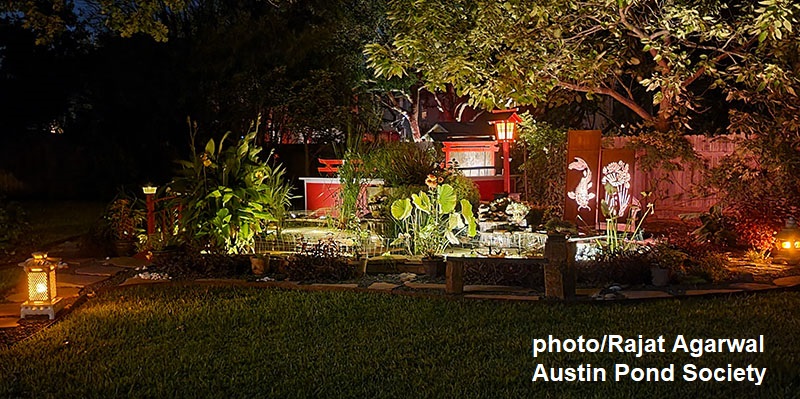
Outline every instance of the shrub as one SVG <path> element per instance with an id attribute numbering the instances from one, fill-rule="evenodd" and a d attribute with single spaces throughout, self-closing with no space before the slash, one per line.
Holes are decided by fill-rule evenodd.
<path id="1" fill-rule="evenodd" d="M 175 205 L 181 208 L 181 228 L 189 240 L 195 240 L 203 248 L 212 252 L 240 253 L 252 251 L 256 236 L 264 230 L 267 221 L 275 221 L 280 226 L 290 205 L 292 186 L 284 179 L 285 171 L 281 165 L 273 166 L 259 158 L 261 148 L 254 145 L 257 131 L 250 132 L 232 146 L 224 147 L 228 134 L 224 135 L 217 146 L 213 139 L 208 141 L 202 154 L 197 152 L 194 145 L 195 129 L 190 134 L 193 152 L 190 160 L 178 161 L 182 168 L 179 176 L 169 185 L 172 191 L 181 194 L 175 198 Z"/>
<path id="2" fill-rule="evenodd" d="M 520 170 L 525 171 L 525 175 L 528 180 L 526 198 L 532 203 L 539 206 L 553 208 L 555 212 L 554 216 L 562 216 L 566 178 L 566 174 L 567 134 L 566 129 L 556 128 L 545 122 L 535 121 L 526 113 L 522 115 L 524 122 L 520 124 L 519 143 L 523 144 L 521 148 L 528 153 L 526 161 L 520 166 Z"/>
<path id="3" fill-rule="evenodd" d="M 652 249 L 646 246 L 638 246 L 625 249 L 619 249 L 615 251 L 602 251 L 593 261 L 579 262 L 577 266 L 578 279 L 587 283 L 604 285 L 610 283 L 637 285 L 638 284 L 649 284 L 651 280 L 651 274 L 650 267 L 654 265 Z"/>
<path id="4" fill-rule="evenodd" d="M 25 212 L 17 203 L 8 201 L 2 196 L 0 196 L 0 243 L 12 242 L 18 239 L 29 226 Z"/>
<path id="5" fill-rule="evenodd" d="M 680 215 L 682 220 L 699 220 L 700 226 L 691 233 L 699 243 L 705 242 L 716 245 L 726 247 L 734 245 L 736 241 L 736 234 L 732 230 L 733 222 L 732 218 L 724 214 L 720 205 L 713 205 L 708 212 L 686 214 Z"/>
<path id="6" fill-rule="evenodd" d="M 135 200 L 122 195 L 110 203 L 107 208 L 104 216 L 106 237 L 113 240 L 130 241 L 136 240 L 140 234 L 144 232 L 143 226 L 146 216 L 145 211 L 138 206 Z"/>
<path id="7" fill-rule="evenodd" d="M 685 270 L 685 276 L 690 276 L 698 277 L 706 281 L 715 283 L 723 281 L 730 277 L 730 272 L 727 267 L 729 264 L 728 256 L 720 253 L 710 253 L 705 256 L 689 262 L 688 261 Z"/>
<path id="8" fill-rule="evenodd" d="M 200 248 L 187 244 L 177 250 L 168 252 L 154 256 L 153 263 L 158 269 L 174 277 L 192 277 L 201 276 L 205 277 L 214 276 L 221 277 L 239 275 L 246 273 L 250 268 L 248 256 L 208 253 L 201 253 Z"/>
<path id="9" fill-rule="evenodd" d="M 298 281 L 323 280 L 330 280 L 337 281 L 346 280 L 352 278 L 356 275 L 356 266 L 349 264 L 347 258 L 343 256 L 342 250 L 332 237 L 311 244 L 304 240 L 301 244 L 301 249 L 299 253 L 294 255 L 289 258 L 289 263 L 286 271 L 290 280 Z"/>
<path id="10" fill-rule="evenodd" d="M 405 142 L 392 142 L 375 149 L 369 153 L 369 157 L 365 160 L 365 166 L 375 178 L 383 179 L 385 187 L 423 186 L 428 175 L 432 173 L 436 162 L 435 149 L 431 146 L 423 146 L 417 143 Z"/>

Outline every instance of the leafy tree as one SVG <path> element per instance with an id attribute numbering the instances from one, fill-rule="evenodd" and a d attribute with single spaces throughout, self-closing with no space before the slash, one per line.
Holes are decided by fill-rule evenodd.
<path id="1" fill-rule="evenodd" d="M 501 2 L 482 0 L 390 0 L 388 17 L 396 34 L 388 44 L 374 43 L 365 49 L 377 76 L 389 77 L 420 73 L 430 89 L 441 89 L 452 83 L 459 94 L 467 95 L 473 103 L 489 108 L 499 107 L 510 102 L 535 105 L 546 100 L 554 89 L 610 97 L 633 112 L 645 123 L 660 131 L 688 128 L 690 115 L 702 112 L 698 95 L 707 90 L 724 89 L 733 82 L 752 79 L 758 82 L 756 88 L 764 89 L 768 85 L 786 88 L 794 77 L 770 59 L 781 56 L 777 43 L 798 41 L 795 25 L 800 11 L 800 4 L 789 0 L 738 1 L 696 0 L 649 1 L 631 0 L 512 0 Z"/>
<path id="2" fill-rule="evenodd" d="M 77 5 L 75 0 L 16 0 L 0 3 L 0 12 L 19 18 L 23 21 L 24 27 L 37 33 L 37 44 L 50 44 L 66 32 L 76 28 L 78 21 L 73 17 L 80 15 L 83 21 L 90 24 L 95 31 L 107 29 L 117 32 L 123 37 L 130 37 L 137 33 L 145 33 L 162 42 L 167 40 L 169 29 L 163 18 L 184 12 L 191 5 L 196 5 L 199 0 L 162 0 L 158 1 L 116 0 L 81 0 Z"/>

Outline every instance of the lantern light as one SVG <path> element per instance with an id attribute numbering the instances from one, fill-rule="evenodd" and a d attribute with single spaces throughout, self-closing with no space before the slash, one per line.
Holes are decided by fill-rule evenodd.
<path id="1" fill-rule="evenodd" d="M 491 113 L 495 113 L 512 112 L 508 118 L 489 121 L 489 124 L 494 125 L 497 141 L 503 143 L 503 165 L 504 189 L 506 193 L 510 193 L 510 166 L 509 143 L 514 141 L 516 128 L 517 124 L 523 121 L 516 113 L 516 109 L 510 110 L 496 110 Z"/>
<path id="2" fill-rule="evenodd" d="M 800 263 L 800 229 L 798 229 L 796 221 L 793 217 L 788 217 L 785 223 L 785 227 L 775 236 L 776 242 L 776 249 L 773 259 L 776 261 L 782 261 L 792 265 Z"/>
<path id="3" fill-rule="evenodd" d="M 142 187 L 143 193 L 147 195 L 151 195 L 155 194 L 157 190 L 157 186 L 155 186 L 151 184 L 148 183 Z"/>
<path id="4" fill-rule="evenodd" d="M 499 121 L 494 124 L 496 133 L 497 140 L 501 142 L 505 142 L 514 141 L 515 137 L 516 123 L 512 121 L 508 120 L 502 120 L 504 121 Z"/>
<path id="5" fill-rule="evenodd" d="M 60 297 L 57 297 L 56 284 L 56 269 L 60 259 L 47 257 L 47 253 L 41 252 L 32 253 L 33 257 L 20 264 L 25 270 L 27 275 L 28 295 L 28 300 L 21 305 L 20 317 L 24 318 L 30 315 L 47 315 L 50 319 L 54 319 L 57 312 L 63 307 L 64 303 Z"/>

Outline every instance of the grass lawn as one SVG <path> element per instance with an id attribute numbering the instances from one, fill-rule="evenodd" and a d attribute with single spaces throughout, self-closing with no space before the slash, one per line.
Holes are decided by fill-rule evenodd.
<path id="1" fill-rule="evenodd" d="M 33 244 L 47 244 L 87 233 L 103 214 L 107 204 L 102 202 L 76 201 L 29 201 L 21 203 L 28 216 L 31 227 L 30 234 Z"/>
<path id="2" fill-rule="evenodd" d="M 2 295 L 12 288 L 16 287 L 25 277 L 24 269 L 17 267 L 8 268 L 0 269 L 0 300 L 2 300 Z"/>
<path id="3" fill-rule="evenodd" d="M 0 352 L 0 397 L 329 397 L 552 397 L 556 398 L 703 397 L 797 397 L 800 393 L 800 345 L 797 338 L 800 327 L 800 293 L 792 292 L 713 298 L 675 299 L 633 303 L 515 303 L 470 301 L 340 292 L 308 292 L 201 286 L 151 286 L 110 292 L 90 301 L 59 324 L 11 348 Z M 609 334 L 666 338 L 668 352 L 677 333 L 690 338 L 750 338 L 765 335 L 765 353 L 747 354 L 711 353 L 696 359 L 684 353 L 659 353 L 636 358 L 633 354 L 565 353 L 531 357 L 531 340 L 552 334 L 559 338 L 596 337 Z M 682 365 L 688 363 L 704 367 L 767 367 L 765 382 L 761 387 L 748 382 L 683 382 Z M 550 367 L 576 367 L 585 363 L 608 369 L 608 382 L 530 382 L 537 362 Z M 614 363 L 651 367 L 676 365 L 675 382 L 613 382 Z"/>

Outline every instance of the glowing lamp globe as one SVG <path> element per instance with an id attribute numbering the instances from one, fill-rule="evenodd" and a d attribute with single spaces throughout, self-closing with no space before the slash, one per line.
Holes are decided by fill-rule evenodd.
<path id="1" fill-rule="evenodd" d="M 56 270 L 59 258 L 49 258 L 45 252 L 37 252 L 32 254 L 33 257 L 20 264 L 25 270 L 27 277 L 28 300 L 21 305 L 21 318 L 34 315 L 47 315 L 50 319 L 54 319 L 56 314 L 63 306 L 62 298 L 56 297 Z"/>
<path id="2" fill-rule="evenodd" d="M 785 221 L 785 227 L 775 236 L 776 246 L 773 259 L 776 261 L 782 261 L 792 265 L 800 263 L 800 231 L 794 218 L 790 217 Z"/>

